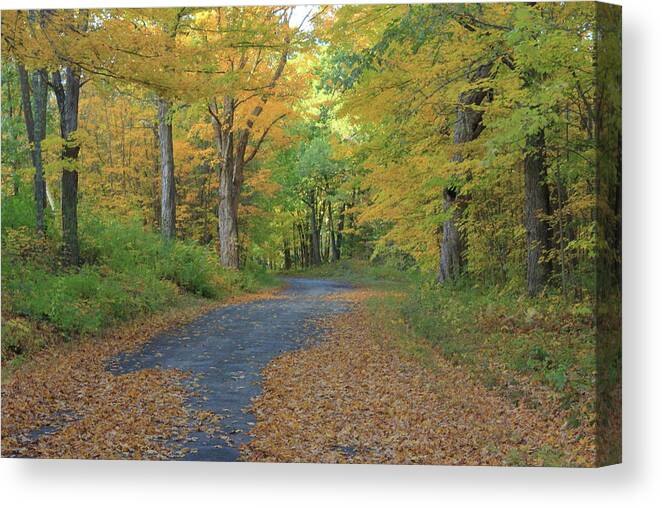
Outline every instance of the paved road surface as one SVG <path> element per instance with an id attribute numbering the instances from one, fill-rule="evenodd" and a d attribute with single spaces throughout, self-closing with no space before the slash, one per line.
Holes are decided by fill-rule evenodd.
<path id="1" fill-rule="evenodd" d="M 197 439 L 184 445 L 192 450 L 182 458 L 186 460 L 233 461 L 239 457 L 239 446 L 248 440 L 254 417 L 247 412 L 251 399 L 260 393 L 260 372 L 270 360 L 284 352 L 300 348 L 320 333 L 315 321 L 331 315 L 348 310 L 348 303 L 337 299 L 325 299 L 324 296 L 349 291 L 351 287 L 342 283 L 327 280 L 288 278 L 288 288 L 282 291 L 282 298 L 268 299 L 223 307 L 212 311 L 181 327 L 156 335 L 138 352 L 117 357 L 111 362 L 110 369 L 117 374 L 155 367 L 179 369 L 192 372 L 194 381 L 199 384 L 198 390 L 204 396 L 192 398 L 190 403 L 197 408 L 214 412 L 223 418 L 220 422 L 224 438 L 195 431 L 190 435 Z"/>

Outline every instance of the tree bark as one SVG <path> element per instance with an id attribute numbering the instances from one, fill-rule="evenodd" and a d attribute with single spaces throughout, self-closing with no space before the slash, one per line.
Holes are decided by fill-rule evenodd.
<path id="1" fill-rule="evenodd" d="M 219 246 L 220 262 L 223 267 L 234 269 L 240 268 L 238 220 L 238 209 L 240 192 L 243 181 L 243 172 L 246 161 L 246 151 L 249 135 L 248 129 L 234 130 L 235 101 L 233 97 L 226 96 L 223 100 L 223 106 L 221 111 L 215 101 L 211 102 L 209 107 L 215 134 L 218 156 L 220 160 L 219 179 L 219 205 L 218 209 L 219 227 Z"/>
<path id="2" fill-rule="evenodd" d="M 339 261 L 341 256 L 343 240 L 343 235 L 346 210 L 346 204 L 343 202 L 340 212 L 337 229 L 337 236 L 336 240 L 337 254 L 338 254 L 337 259 Z"/>
<path id="3" fill-rule="evenodd" d="M 220 198 L 218 214 L 219 218 L 220 260 L 222 266 L 233 269 L 238 269 L 240 265 L 239 250 L 238 223 L 238 215 L 239 193 L 234 176 L 237 169 L 234 164 L 224 165 L 221 171 L 219 196 Z"/>
<path id="4" fill-rule="evenodd" d="M 214 97 L 209 101 L 208 108 L 214 130 L 217 150 L 220 161 L 219 177 L 220 181 L 219 226 L 220 260 L 222 266 L 237 270 L 240 265 L 238 225 L 238 208 L 240 193 L 244 177 L 245 166 L 255 157 L 273 125 L 286 115 L 277 116 L 262 132 L 260 137 L 255 140 L 248 153 L 249 142 L 256 122 L 262 113 L 271 95 L 271 91 L 282 76 L 287 60 L 289 38 L 285 37 L 285 47 L 281 53 L 268 85 L 266 86 L 258 104 L 251 112 L 243 127 L 235 124 L 236 109 L 239 103 L 234 96 L 223 96 L 222 108 Z M 239 68 L 243 68 L 248 64 L 248 59 L 240 59 Z"/>
<path id="5" fill-rule="evenodd" d="M 444 189 L 443 194 L 443 211 L 449 216 L 443 221 L 440 243 L 440 253 L 439 268 L 437 280 L 442 284 L 459 277 L 464 268 L 465 260 L 465 242 L 458 227 L 458 222 L 462 214 L 457 201 L 458 188 L 451 186 Z M 477 88 L 460 94 L 455 123 L 453 144 L 458 145 L 475 140 L 480 134 L 483 129 L 482 119 L 483 113 L 470 107 L 472 105 L 479 105 L 491 95 L 491 90 L 483 88 Z M 481 66 L 469 77 L 470 81 L 474 82 L 489 76 L 492 66 L 492 62 Z M 451 160 L 456 163 L 461 163 L 465 157 L 460 153 L 455 153 Z"/>
<path id="6" fill-rule="evenodd" d="M 4 80 L 6 84 L 7 90 L 8 116 L 9 119 L 13 119 L 14 115 L 12 89 L 11 85 L 13 80 L 9 78 Z M 12 164 L 12 180 L 13 194 L 11 195 L 17 196 L 19 193 L 19 186 L 20 180 L 17 171 L 16 164 Z"/>
<path id="7" fill-rule="evenodd" d="M 550 210 L 550 201 L 548 185 L 546 179 L 546 169 L 544 161 L 544 151 L 545 143 L 543 130 L 526 138 L 526 154 L 524 158 L 524 169 L 525 179 L 524 190 L 525 194 L 524 221 L 526 232 L 527 260 L 527 291 L 529 296 L 535 296 L 543 289 L 550 273 L 550 266 L 548 261 L 543 260 L 544 251 L 548 248 L 550 239 L 549 225 L 547 220 Z"/>
<path id="8" fill-rule="evenodd" d="M 77 222 L 77 203 L 78 181 L 78 175 L 77 171 L 63 170 L 61 178 L 62 188 L 62 203 L 61 208 L 62 212 L 63 250 L 64 257 L 68 265 L 76 265 L 79 261 L 79 255 Z"/>
<path id="9" fill-rule="evenodd" d="M 443 193 L 443 211 L 451 214 L 449 218 L 443 222 L 442 229 L 442 233 L 440 258 L 438 278 L 439 283 L 444 283 L 450 280 L 454 280 L 460 276 L 464 265 L 464 253 L 465 247 L 463 239 L 457 225 L 461 213 L 456 204 L 456 193 L 451 189 L 446 188 Z"/>
<path id="10" fill-rule="evenodd" d="M 285 240 L 283 245 L 284 261 L 284 269 L 285 271 L 289 271 L 292 267 L 292 262 L 290 245 L 288 240 Z"/>
<path id="11" fill-rule="evenodd" d="M 153 157 L 152 177 L 150 179 L 151 181 L 152 196 L 153 224 L 156 226 L 157 230 L 161 230 L 161 211 L 160 192 L 158 179 L 160 175 L 160 145 L 158 128 L 158 124 L 151 125 L 153 136 L 153 149 L 156 156 Z"/>
<path id="12" fill-rule="evenodd" d="M 79 249 L 77 211 L 78 177 L 76 165 L 80 149 L 79 145 L 70 138 L 77 129 L 78 123 L 78 110 L 80 90 L 80 70 L 67 65 L 64 69 L 64 84 L 59 70 L 52 73 L 52 83 L 56 98 L 60 115 L 60 134 L 65 143 L 61 158 L 67 163 L 61 174 L 62 197 L 61 201 L 63 246 L 62 251 L 64 264 L 72 266 L 79 264 Z"/>
<path id="13" fill-rule="evenodd" d="M 158 127 L 161 170 L 161 235 L 166 240 L 174 240 L 176 233 L 176 194 L 174 170 L 172 123 L 169 113 L 170 113 L 171 104 L 163 98 L 159 98 L 158 103 Z"/>
<path id="14" fill-rule="evenodd" d="M 45 137 L 46 125 L 47 91 L 47 72 L 42 69 L 32 72 L 32 90 L 34 97 L 34 112 L 32 107 L 29 81 L 27 72 L 23 64 L 18 64 L 18 71 L 24 117 L 28 139 L 31 145 L 31 156 L 33 165 L 35 169 L 34 186 L 36 221 L 36 231 L 43 235 L 45 231 L 44 209 L 46 205 L 46 194 L 41 146 L 41 142 Z"/>
<path id="15" fill-rule="evenodd" d="M 312 250 L 311 253 L 311 261 L 313 265 L 317 266 L 321 264 L 321 252 L 319 228 L 317 223 L 316 204 L 314 192 L 311 196 L 311 201 L 313 204 L 310 208 L 311 214 L 310 225 L 311 229 L 310 233 Z"/>
<path id="16" fill-rule="evenodd" d="M 330 201 L 328 204 L 328 209 L 329 231 L 330 239 L 332 254 L 332 261 L 337 262 L 340 258 L 340 253 L 336 233 L 334 229 L 334 224 L 332 210 L 332 204 Z"/>

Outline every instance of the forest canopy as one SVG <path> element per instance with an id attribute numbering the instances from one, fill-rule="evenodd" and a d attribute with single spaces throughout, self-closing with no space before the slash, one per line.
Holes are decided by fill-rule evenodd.
<path id="1" fill-rule="evenodd" d="M 254 264 L 276 270 L 304 268 L 352 257 L 430 272 L 440 284 L 467 277 L 475 283 L 535 295 L 551 290 L 581 299 L 592 291 L 598 232 L 594 223 L 598 101 L 618 101 L 618 91 L 595 82 L 595 44 L 599 39 L 596 4 L 589 3 L 516 3 L 508 4 L 357 5 L 308 7 L 257 7 L 8 11 L 2 17 L 3 57 L 3 201 L 8 205 L 22 194 L 33 195 L 31 226 L 39 235 L 56 234 L 63 266 L 80 266 L 92 261 L 80 251 L 78 223 L 86 214 L 136 222 L 165 238 L 192 241 L 214 251 L 223 267 L 235 269 Z"/>

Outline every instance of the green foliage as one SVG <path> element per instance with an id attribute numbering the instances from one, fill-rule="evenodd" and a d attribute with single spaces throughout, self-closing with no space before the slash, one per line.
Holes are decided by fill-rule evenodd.
<path id="1" fill-rule="evenodd" d="M 18 178 L 20 192 L 16 195 L 5 195 L 5 188 L 10 186 L 11 182 L 7 185 L 3 185 L 3 191 L 1 211 L 2 219 L 2 234 L 4 235 L 7 230 L 13 229 L 24 228 L 34 230 L 36 222 L 35 204 L 32 185 L 26 185 L 20 176 L 16 176 Z M 45 213 L 45 218 L 47 231 L 52 228 L 53 220 L 53 215 L 47 207 Z"/>
<path id="2" fill-rule="evenodd" d="M 202 246 L 188 242 L 163 242 L 158 234 L 144 230 L 137 221 L 122 221 L 106 216 L 98 216 L 83 208 L 80 231 L 82 266 L 77 269 L 63 270 L 59 264 L 57 239 L 39 238 L 34 231 L 34 217 L 29 214 L 33 205 L 23 193 L 16 196 L 3 196 L 2 271 L 3 311 L 9 315 L 26 317 L 31 322 L 46 322 L 66 337 L 97 334 L 116 323 L 162 310 L 177 303 L 186 294 L 218 299 L 237 292 L 256 290 L 265 285 L 274 284 L 274 278 L 262 269 L 255 268 L 240 272 L 221 269 L 213 252 Z M 8 328 L 3 330 L 3 358 L 19 356 L 24 350 L 36 349 L 32 339 L 37 331 L 11 320 Z"/>
<path id="3" fill-rule="evenodd" d="M 6 295 L 7 310 L 11 313 L 49 322 L 68 336 L 97 333 L 115 322 L 126 320 L 139 315 L 151 313 L 173 303 L 178 291 L 173 283 L 150 276 L 149 271 L 142 274 L 113 272 L 102 266 L 85 266 L 78 271 L 47 271 L 34 264 L 17 264 L 14 259 L 3 256 L 3 291 Z"/>
<path id="4" fill-rule="evenodd" d="M 327 264 L 314 268 L 293 272 L 294 276 L 298 274 L 308 277 L 316 277 L 340 280 L 352 283 L 370 286 L 408 286 L 417 282 L 420 277 L 420 273 L 415 270 L 403 270 L 391 265 L 384 265 L 374 264 L 364 261 L 353 259 L 349 259 L 330 264 Z"/>
<path id="5" fill-rule="evenodd" d="M 406 271 L 416 267 L 416 260 L 407 252 L 399 248 L 393 242 L 387 242 L 385 243 L 378 243 L 375 247 L 370 258 L 372 264 L 390 267 L 398 271 Z"/>
<path id="6" fill-rule="evenodd" d="M 81 246 L 81 256 L 88 262 L 95 262 L 106 266 L 111 270 L 126 273 L 148 270 L 154 277 L 173 282 L 182 289 L 198 295 L 211 298 L 220 296 L 219 288 L 214 278 L 219 269 L 210 252 L 201 246 L 186 242 L 163 242 L 157 234 L 144 231 L 137 223 L 127 224 L 112 220 L 100 220 L 92 217 L 81 224 L 82 237 Z"/>

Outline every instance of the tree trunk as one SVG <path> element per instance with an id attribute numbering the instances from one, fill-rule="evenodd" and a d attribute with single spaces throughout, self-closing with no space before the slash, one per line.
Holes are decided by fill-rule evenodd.
<path id="1" fill-rule="evenodd" d="M 41 147 L 41 142 L 45 137 L 47 113 L 46 112 L 48 91 L 47 87 L 48 81 L 46 71 L 42 69 L 34 71 L 32 75 L 32 89 L 34 97 L 34 112 L 32 107 L 28 75 L 23 65 L 19 64 L 18 70 L 24 116 L 28 138 L 31 145 L 31 158 L 35 169 L 34 184 L 36 223 L 36 231 L 41 234 L 45 233 L 44 209 L 46 205 L 46 192 L 43 174 L 43 163 Z"/>
<path id="2" fill-rule="evenodd" d="M 80 70 L 69 66 L 64 68 L 65 80 L 63 85 L 59 70 L 52 73 L 52 83 L 56 98 L 60 115 L 60 134 L 65 143 L 62 155 L 66 167 L 62 171 L 61 179 L 62 193 L 61 206 L 62 214 L 63 260 L 66 265 L 72 266 L 79 264 L 79 255 L 77 209 L 78 175 L 76 165 L 80 149 L 79 145 L 72 142 L 71 135 L 77 130 L 80 87 Z"/>
<path id="3" fill-rule="evenodd" d="M 311 258 L 308 238 L 304 231 L 304 227 L 300 222 L 297 226 L 300 240 L 301 256 L 302 261 L 301 263 L 304 268 L 309 266 L 311 262 Z"/>
<path id="4" fill-rule="evenodd" d="M 336 262 L 339 261 L 340 256 L 338 242 L 336 238 L 336 234 L 334 228 L 333 216 L 332 211 L 332 204 L 330 201 L 328 204 L 328 210 L 329 230 L 331 246 L 332 254 L 332 261 Z"/>
<path id="5" fill-rule="evenodd" d="M 346 209 L 346 205 L 347 204 L 343 203 L 341 209 L 338 222 L 337 231 L 336 248 L 337 246 L 337 260 L 339 261 L 341 256 L 343 239 L 343 235 L 345 219 Z"/>
<path id="6" fill-rule="evenodd" d="M 443 193 L 443 211 L 451 213 L 451 217 L 443 222 L 442 230 L 441 249 L 438 279 L 439 283 L 444 283 L 450 280 L 454 280 L 460 276 L 464 265 L 464 244 L 463 239 L 457 225 L 461 213 L 456 204 L 456 195 L 454 191 L 450 189 L 445 189 Z"/>
<path id="7" fill-rule="evenodd" d="M 457 200 L 458 188 L 453 186 L 443 189 L 443 209 L 448 215 L 443 223 L 440 241 L 440 253 L 439 268 L 437 280 L 442 284 L 457 278 L 463 271 L 465 257 L 464 253 L 465 243 L 458 228 L 458 221 L 462 215 Z M 477 139 L 483 129 L 482 120 L 483 112 L 469 107 L 473 105 L 480 105 L 491 93 L 490 89 L 477 88 L 460 94 L 456 117 L 453 144 L 458 145 Z M 468 79 L 472 82 L 489 77 L 493 63 L 488 63 L 479 67 Z M 460 163 L 464 160 L 464 156 L 459 152 L 452 156 L 452 162 Z"/>
<path id="8" fill-rule="evenodd" d="M 79 254 L 77 227 L 77 205 L 78 175 L 77 171 L 72 171 L 64 170 L 61 177 L 62 187 L 62 207 L 63 254 L 69 266 L 78 264 Z"/>
<path id="9" fill-rule="evenodd" d="M 524 223 L 526 231 L 527 263 L 527 291 L 529 296 L 535 296 L 542 290 L 548 279 L 550 268 L 548 261 L 542 260 L 544 251 L 548 248 L 550 237 L 549 225 L 547 220 L 550 209 L 550 201 L 548 185 L 546 179 L 546 168 L 544 162 L 544 148 L 545 144 L 543 130 L 526 138 L 526 154 L 524 160 L 525 187 Z"/>
<path id="10" fill-rule="evenodd" d="M 323 224 L 323 217 L 320 217 L 319 223 L 320 235 L 320 240 L 321 242 L 323 255 L 322 256 L 322 261 L 325 263 L 329 262 L 331 254 L 331 239 L 332 231 L 330 222 L 327 219 L 326 228 L 327 232 L 326 237 L 326 241 L 324 241 L 324 236 L 322 232 Z M 326 203 L 323 201 L 321 207 L 326 208 Z"/>
<path id="11" fill-rule="evenodd" d="M 153 161 L 152 174 L 150 180 L 152 181 L 151 185 L 153 200 L 152 199 L 153 219 L 153 224 L 156 226 L 157 230 L 161 230 L 161 207 L 159 185 L 158 179 L 160 175 L 160 147 L 158 125 L 152 125 L 153 139 L 153 149 L 156 156 L 153 157 Z"/>
<path id="12" fill-rule="evenodd" d="M 222 266 L 233 269 L 238 269 L 240 265 L 239 258 L 238 215 L 239 194 L 238 189 L 233 177 L 237 170 L 230 161 L 222 166 L 225 166 L 221 170 L 219 195 L 220 199 L 218 216 L 219 220 L 220 260 Z"/>
<path id="13" fill-rule="evenodd" d="M 166 240 L 171 240 L 175 238 L 176 230 L 176 194 L 174 170 L 172 123 L 169 115 L 171 104 L 166 100 L 159 97 L 158 104 L 158 124 L 161 170 L 161 236 Z"/>
<path id="14" fill-rule="evenodd" d="M 13 101 L 11 83 L 12 85 L 12 79 L 6 79 L 5 82 L 7 86 L 8 119 L 12 120 L 14 116 Z M 17 170 L 16 164 L 12 164 L 12 185 L 13 191 L 12 195 L 16 197 L 19 193 L 19 185 L 20 181 Z"/>
<path id="15" fill-rule="evenodd" d="M 321 252 L 319 228 L 317 223 L 316 202 L 316 197 L 313 191 L 310 197 L 311 206 L 310 207 L 310 230 L 311 248 L 311 263 L 316 266 L 321 265 Z"/>
<path id="16" fill-rule="evenodd" d="M 289 271 L 292 267 L 291 249 L 290 248 L 289 241 L 285 240 L 284 243 L 283 248 L 284 252 L 284 267 L 285 271 Z"/>

